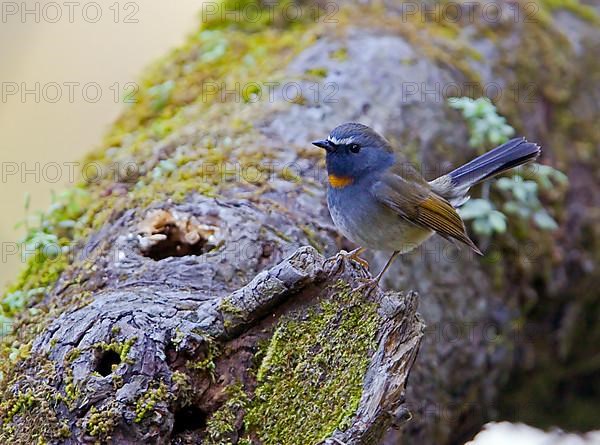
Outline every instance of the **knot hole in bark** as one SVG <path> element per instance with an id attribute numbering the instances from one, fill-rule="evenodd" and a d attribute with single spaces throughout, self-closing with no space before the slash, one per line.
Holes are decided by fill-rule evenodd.
<path id="1" fill-rule="evenodd" d="M 199 408 L 195 406 L 187 406 L 175 411 L 173 432 L 174 434 L 183 433 L 190 431 L 194 431 L 202 429 L 206 426 L 207 415 Z"/>
<path id="2" fill-rule="evenodd" d="M 138 225 L 138 237 L 142 254 L 157 261 L 171 257 L 181 257 L 191 255 L 200 256 L 220 245 L 220 229 L 217 223 L 217 218 L 213 216 L 205 216 L 201 222 L 198 217 L 173 210 L 164 210 L 160 209 L 149 212 L 144 220 Z"/>
<path id="3" fill-rule="evenodd" d="M 96 362 L 95 371 L 99 373 L 101 376 L 105 377 L 112 373 L 113 366 L 119 365 L 121 361 L 120 355 L 115 351 L 111 350 L 100 350 L 96 352 Z"/>

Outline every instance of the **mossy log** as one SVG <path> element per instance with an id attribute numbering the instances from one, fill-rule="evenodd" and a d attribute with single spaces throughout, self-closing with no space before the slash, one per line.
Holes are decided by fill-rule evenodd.
<path id="1" fill-rule="evenodd" d="M 557 359 L 556 345 L 546 338 L 561 339 L 559 359 L 588 358 L 593 343 L 574 346 L 582 334 L 597 338 L 598 331 L 582 314 L 599 312 L 596 296 L 599 235 L 599 101 L 591 100 L 597 92 L 600 39 L 596 10 L 573 2 L 540 1 L 533 19 L 526 4 L 499 2 L 501 14 L 493 23 L 478 9 L 457 21 L 446 12 L 434 17 L 408 13 L 399 2 L 340 5 L 333 17 L 325 4 L 299 3 L 306 13 L 295 21 L 278 6 L 260 20 L 244 21 L 242 15 L 204 16 L 202 29 L 147 72 L 136 101 L 123 113 L 100 148 L 87 159 L 101 175 L 79 186 L 91 200 L 75 224 L 59 234 L 69 258 L 32 260 L 11 290 L 46 289 L 15 317 L 14 331 L 3 342 L 1 425 L 2 443 L 153 443 L 374 444 L 380 441 L 425 444 L 456 444 L 498 413 L 498 396 L 510 374 L 521 367 L 514 351 L 537 354 L 525 364 L 553 383 L 561 380 L 543 366 Z M 475 155 L 466 145 L 467 130 L 458 113 L 446 106 L 445 95 L 476 95 L 492 84 L 503 91 L 496 104 L 520 132 L 544 146 L 544 160 L 572 174 L 572 186 L 566 197 L 559 194 L 544 197 L 561 223 L 561 230 L 550 235 L 515 219 L 506 235 L 487 243 L 487 256 L 481 260 L 437 238 L 398 261 L 382 285 L 394 291 L 351 292 L 367 272 L 352 261 L 324 259 L 349 246 L 332 227 L 325 204 L 323 158 L 309 143 L 343 121 L 360 121 L 380 131 L 430 178 Z M 428 327 L 424 335 L 415 295 L 409 288 L 420 291 L 419 309 Z M 220 8 L 238 9 L 246 4 L 224 1 Z M 381 267 L 383 256 L 370 257 L 373 269 Z M 557 331 L 554 325 L 564 312 L 570 315 Z M 515 400 L 532 391 L 513 389 Z M 599 370 L 586 368 L 587 379 Z M 47 216 L 60 222 L 61 213 Z"/>

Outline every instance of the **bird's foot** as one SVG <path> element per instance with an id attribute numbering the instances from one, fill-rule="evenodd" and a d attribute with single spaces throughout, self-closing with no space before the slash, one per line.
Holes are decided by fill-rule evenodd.
<path id="1" fill-rule="evenodd" d="M 364 267 L 366 269 L 370 268 L 369 267 L 369 263 L 364 259 L 359 256 L 362 252 L 364 252 L 365 248 L 357 248 L 348 253 L 347 254 L 347 258 L 348 258 Z"/>
<path id="2" fill-rule="evenodd" d="M 337 272 L 341 271 L 344 265 L 344 261 L 347 259 L 351 260 L 359 264 L 368 270 L 369 264 L 367 261 L 363 259 L 358 256 L 366 249 L 364 248 L 360 247 L 349 252 L 342 250 L 335 255 L 325 260 L 325 268 L 328 262 L 333 262 L 334 264 L 331 268 L 331 270 Z"/>
<path id="3" fill-rule="evenodd" d="M 379 283 L 381 277 L 379 275 L 376 277 L 358 279 L 362 283 L 353 289 L 353 292 L 364 292 L 368 295 L 375 289 L 378 287 Z"/>

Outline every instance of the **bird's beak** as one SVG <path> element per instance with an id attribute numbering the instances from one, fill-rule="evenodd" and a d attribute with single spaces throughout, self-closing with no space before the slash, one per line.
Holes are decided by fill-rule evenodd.
<path id="1" fill-rule="evenodd" d="M 328 152 L 333 150 L 333 147 L 330 141 L 326 140 L 318 140 L 311 143 L 316 146 L 324 149 Z"/>

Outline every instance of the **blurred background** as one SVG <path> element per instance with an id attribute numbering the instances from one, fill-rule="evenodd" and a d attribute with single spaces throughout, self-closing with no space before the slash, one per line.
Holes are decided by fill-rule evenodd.
<path id="1" fill-rule="evenodd" d="M 171 3 L 158 0 L 146 0 L 140 3 L 118 3 L 102 2 L 100 10 L 74 5 L 71 10 L 61 2 L 61 10 L 46 5 L 53 3 L 28 0 L 24 2 L 3 2 L 0 20 L 0 78 L 1 85 L 0 108 L 1 159 L 3 170 L 0 180 L 2 191 L 0 203 L 0 243 L 16 243 L 22 238 L 24 231 L 14 226 L 24 218 L 26 195 L 30 195 L 30 213 L 48 208 L 52 190 L 61 191 L 70 183 L 68 162 L 78 162 L 101 140 L 101 136 L 123 107 L 124 101 L 145 66 L 181 42 L 186 33 L 197 23 L 201 0 L 181 0 Z M 14 279 L 22 264 L 18 255 L 8 255 L 0 270 L 0 288 Z M 61 170 L 48 165 L 56 162 Z"/>

